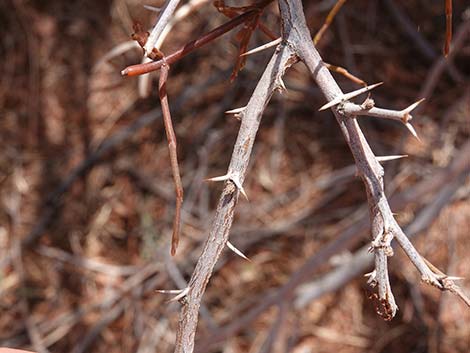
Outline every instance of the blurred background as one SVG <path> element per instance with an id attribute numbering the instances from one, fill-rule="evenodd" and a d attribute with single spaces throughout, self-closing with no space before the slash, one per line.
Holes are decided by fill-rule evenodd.
<path id="1" fill-rule="evenodd" d="M 173 65 L 167 86 L 178 145 L 178 153 L 185 194 L 180 245 L 176 257 L 169 255 L 175 199 L 166 139 L 156 92 L 158 73 L 144 79 L 120 77 L 123 67 L 141 62 L 142 50 L 129 40 L 135 20 L 150 30 L 158 15 L 142 5 L 162 6 L 164 1 L 110 0 L 49 1 L 5 0 L 0 1 L 0 346 L 28 348 L 37 352 L 172 352 L 180 304 L 155 290 L 184 288 L 192 273 L 208 231 L 222 185 L 203 181 L 226 172 L 240 121 L 224 111 L 245 106 L 273 50 L 250 56 L 235 81 L 229 80 L 238 52 L 235 30 Z M 286 93 L 274 95 L 263 117 L 244 186 L 251 201 L 240 198 L 229 240 L 250 258 L 250 263 L 227 250 L 219 261 L 204 298 L 196 339 L 197 353 L 327 352 L 470 352 L 470 310 L 456 297 L 420 283 L 418 273 L 398 248 L 390 262 L 391 283 L 400 311 L 390 323 L 376 315 L 377 305 L 363 275 L 371 270 L 372 255 L 368 254 L 369 220 L 364 186 L 356 176 L 351 155 L 331 111 L 317 112 L 325 100 L 301 63 L 285 75 Z M 378 1 L 347 1 L 317 46 L 325 62 L 343 67 L 367 83 L 386 82 L 372 93 L 377 106 L 401 110 L 424 96 L 427 100 L 415 111 L 413 124 L 421 139 L 420 143 L 400 123 L 365 117 L 358 119 L 376 156 L 408 154 L 408 158 L 384 163 L 386 191 L 398 220 L 424 257 L 446 273 L 467 278 L 459 283 L 470 294 L 470 141 L 470 3 L 454 0 L 454 45 L 447 61 L 441 56 L 445 38 L 444 0 Z M 167 54 L 228 20 L 207 1 L 182 1 L 189 14 L 176 22 L 161 46 Z M 312 35 L 320 28 L 335 1 L 303 1 Z M 275 2 L 266 9 L 261 21 L 279 35 L 279 15 Z M 334 72 L 344 92 L 361 86 Z M 271 40 L 257 30 L 249 44 L 250 49 Z M 227 5 L 239 6 L 250 2 L 227 1 Z"/>

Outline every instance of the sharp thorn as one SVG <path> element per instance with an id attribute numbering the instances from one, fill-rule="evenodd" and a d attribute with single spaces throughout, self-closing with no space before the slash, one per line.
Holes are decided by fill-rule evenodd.
<path id="1" fill-rule="evenodd" d="M 249 201 L 248 197 L 243 187 L 243 186 L 240 181 L 238 175 L 233 175 L 231 176 L 230 177 L 231 182 L 232 181 L 240 192 L 246 199 L 248 201 Z"/>
<path id="2" fill-rule="evenodd" d="M 373 84 L 362 88 L 342 95 L 335 98 L 331 101 L 322 106 L 319 110 L 320 111 L 325 110 L 334 106 L 342 102 L 347 101 L 357 96 L 367 92 L 384 83 L 382 82 L 378 82 L 380 83 Z"/>
<path id="3" fill-rule="evenodd" d="M 464 277 L 448 276 L 447 276 L 444 278 L 449 280 L 456 281 L 463 280 L 466 278 Z"/>
<path id="4" fill-rule="evenodd" d="M 342 102 L 343 100 L 344 95 L 341 96 L 336 98 L 335 98 L 331 101 L 327 103 L 320 108 L 319 107 L 319 111 L 322 111 L 332 107 Z"/>
<path id="5" fill-rule="evenodd" d="M 181 293 L 180 293 L 168 301 L 169 303 L 171 302 L 178 301 L 184 297 L 189 293 L 190 287 L 186 287 L 185 289 L 181 290 Z"/>
<path id="6" fill-rule="evenodd" d="M 366 277 L 371 277 L 375 276 L 376 270 L 372 270 L 374 271 L 367 273 L 362 276 Z"/>
<path id="7" fill-rule="evenodd" d="M 161 10 L 161 8 L 156 7 L 149 5 L 143 5 L 144 8 L 151 11 L 156 12 L 160 12 Z"/>
<path id="8" fill-rule="evenodd" d="M 402 111 L 404 114 L 409 113 L 413 110 L 421 103 L 426 99 L 424 98 L 421 99 L 407 107 L 408 108 L 403 109 Z"/>
<path id="9" fill-rule="evenodd" d="M 180 289 L 177 289 L 179 290 L 156 290 L 156 292 L 163 294 L 179 294 L 184 290 Z"/>
<path id="10" fill-rule="evenodd" d="M 228 241 L 227 242 L 227 247 L 237 255 L 241 257 L 246 260 L 251 262 L 251 260 L 238 249 L 232 244 Z"/>
<path id="11" fill-rule="evenodd" d="M 275 46 L 281 43 L 282 42 L 282 38 L 278 38 L 278 39 L 272 41 L 253 49 L 246 52 L 240 55 L 240 57 L 245 56 L 251 55 L 257 53 Z"/>
<path id="12" fill-rule="evenodd" d="M 405 123 L 405 125 L 412 135 L 420 142 L 422 142 L 413 126 L 412 127 L 411 123 Z"/>
<path id="13" fill-rule="evenodd" d="M 279 84 L 278 88 L 281 94 L 282 93 L 287 91 L 287 89 L 284 82 L 282 78 L 279 78 Z"/>
<path id="14" fill-rule="evenodd" d="M 231 176 L 228 174 L 224 174 L 226 175 L 210 178 L 205 180 L 208 181 L 216 182 L 219 181 L 225 181 L 231 179 Z"/>
<path id="15" fill-rule="evenodd" d="M 238 108 L 236 108 L 231 110 L 225 111 L 225 114 L 237 114 L 241 113 L 245 108 L 246 110 L 246 106 Z"/>
<path id="16" fill-rule="evenodd" d="M 377 161 L 382 162 L 394 160 L 408 157 L 408 155 L 391 155 L 389 156 L 376 156 Z"/>
<path id="17" fill-rule="evenodd" d="M 348 100 L 353 98 L 357 96 L 372 90 L 373 89 L 383 84 L 383 82 L 379 82 L 362 88 L 343 95 L 344 99 L 343 97 L 344 100 Z"/>

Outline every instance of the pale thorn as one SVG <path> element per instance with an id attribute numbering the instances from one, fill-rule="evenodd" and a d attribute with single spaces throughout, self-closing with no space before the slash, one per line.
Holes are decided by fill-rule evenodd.
<path id="1" fill-rule="evenodd" d="M 186 288 L 182 290 L 180 294 L 177 295 L 168 301 L 169 302 L 173 302 L 178 301 L 183 298 L 189 293 L 190 287 L 186 287 Z"/>
<path id="2" fill-rule="evenodd" d="M 421 99 L 407 107 L 408 108 L 403 109 L 402 112 L 406 114 L 407 112 L 408 114 L 413 110 L 421 103 L 426 99 L 424 98 Z"/>
<path id="3" fill-rule="evenodd" d="M 411 123 L 405 123 L 405 125 L 410 132 L 418 141 L 422 143 L 422 142 L 413 126 L 412 127 Z"/>
<path id="4" fill-rule="evenodd" d="M 370 277 L 374 277 L 376 274 L 376 270 L 372 270 L 374 271 L 364 274 L 363 276 L 367 278 Z"/>
<path id="5" fill-rule="evenodd" d="M 279 84 L 278 88 L 281 94 L 282 93 L 287 91 L 287 89 L 284 82 L 282 78 L 279 78 Z"/>
<path id="6" fill-rule="evenodd" d="M 340 95 L 324 105 L 318 110 L 320 111 L 325 110 L 341 103 L 349 100 L 357 96 L 367 92 L 383 84 L 383 82 L 378 82 L 380 83 L 373 84 L 354 91 L 344 94 Z"/>
<path id="7" fill-rule="evenodd" d="M 251 262 L 251 260 L 238 249 L 232 244 L 231 245 L 230 241 L 227 241 L 227 247 L 237 255 L 241 257 L 246 260 Z"/>
<path id="8" fill-rule="evenodd" d="M 281 43 L 282 42 L 282 38 L 281 37 L 279 38 L 274 40 L 258 47 L 241 54 L 240 57 L 245 56 L 251 55 L 257 53 L 275 46 Z"/>
<path id="9" fill-rule="evenodd" d="M 225 181 L 231 179 L 231 178 L 230 174 L 226 174 L 221 176 L 220 176 L 207 179 L 205 180 L 208 181 L 216 182 L 221 181 Z"/>
<path id="10" fill-rule="evenodd" d="M 455 281 L 465 280 L 465 277 L 449 276 L 447 276 L 442 279 L 445 279 Z"/>
<path id="11" fill-rule="evenodd" d="M 151 11 L 156 12 L 160 12 L 161 10 L 161 8 L 152 6 L 150 5 L 143 5 L 144 8 Z"/>
<path id="12" fill-rule="evenodd" d="M 238 175 L 231 175 L 229 179 L 233 182 L 242 195 L 245 197 L 247 201 L 249 201 L 248 197 L 243 187 L 243 186 L 240 181 Z"/>
<path id="13" fill-rule="evenodd" d="M 156 292 L 163 294 L 179 294 L 184 291 L 182 290 L 184 289 L 180 289 L 176 290 L 156 290 Z"/>
<path id="14" fill-rule="evenodd" d="M 225 114 L 238 114 L 242 112 L 246 109 L 246 106 L 238 108 L 236 108 L 231 110 L 225 111 Z"/>
<path id="15" fill-rule="evenodd" d="M 376 158 L 378 162 L 382 162 L 394 160 L 408 157 L 408 155 L 392 155 L 388 156 L 376 156 Z"/>

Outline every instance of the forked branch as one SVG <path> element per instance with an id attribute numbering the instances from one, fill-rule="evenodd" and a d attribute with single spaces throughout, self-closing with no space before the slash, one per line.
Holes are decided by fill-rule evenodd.
<path id="1" fill-rule="evenodd" d="M 385 319 L 390 319 L 395 315 L 397 308 L 390 286 L 387 265 L 387 257 L 392 256 L 393 251 L 390 245 L 392 240 L 396 238 L 399 244 L 421 274 L 423 281 L 443 290 L 450 290 L 456 286 L 447 276 L 443 276 L 431 270 L 401 229 L 394 217 L 384 192 L 383 175 L 383 170 L 372 151 L 361 130 L 356 119 L 355 115 L 341 108 L 345 106 L 333 105 L 332 110 L 337 120 L 354 157 L 358 172 L 365 185 L 368 198 L 372 229 L 372 245 L 371 249 L 375 254 L 376 262 L 376 268 L 371 277 L 370 283 L 377 284 L 379 300 L 382 306 L 381 313 Z M 310 39 L 310 34 L 305 21 L 301 0 L 279 0 L 282 21 L 291 25 L 284 27 L 295 29 L 287 33 L 283 32 L 283 38 L 305 64 L 328 101 L 335 101 L 345 96 L 332 76 L 323 63 L 319 54 Z"/>

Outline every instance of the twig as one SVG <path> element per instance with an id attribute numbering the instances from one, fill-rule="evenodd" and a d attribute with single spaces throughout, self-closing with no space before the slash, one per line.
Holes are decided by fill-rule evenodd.
<path id="1" fill-rule="evenodd" d="M 122 76 L 135 76 L 158 70 L 159 70 L 164 63 L 170 65 L 184 57 L 196 49 L 201 47 L 207 44 L 226 33 L 237 26 L 251 19 L 259 14 L 259 10 L 251 10 L 236 17 L 199 38 L 188 43 L 178 50 L 161 60 L 142 64 L 133 65 L 128 67 L 121 71 Z"/>
<path id="2" fill-rule="evenodd" d="M 152 30 L 143 48 L 144 48 L 145 52 L 148 57 L 152 58 L 152 54 L 154 54 L 154 49 L 159 49 L 156 48 L 158 40 L 163 31 L 170 21 L 174 12 L 180 1 L 181 0 L 167 0 L 164 10 L 160 14 L 160 15 L 156 24 Z"/>
<path id="3" fill-rule="evenodd" d="M 317 45 L 326 30 L 328 29 L 332 22 L 334 18 L 337 14 L 346 1 L 347 0 L 338 0 L 328 14 L 326 19 L 324 23 L 320 29 L 316 34 L 313 40 L 314 44 Z"/>
<path id="4" fill-rule="evenodd" d="M 176 200 L 175 213 L 173 225 L 173 231 L 171 247 L 171 255 L 175 255 L 179 240 L 180 221 L 183 198 L 183 190 L 177 158 L 177 147 L 176 138 L 173 127 L 166 89 L 166 84 L 168 76 L 169 67 L 167 64 L 163 64 L 161 68 L 159 83 L 159 97 L 161 102 L 163 118 L 168 144 L 171 165 L 176 195 Z"/>
<path id="5" fill-rule="evenodd" d="M 252 149 L 263 111 L 275 89 L 279 89 L 281 85 L 280 80 L 285 71 L 295 60 L 295 56 L 288 46 L 281 45 L 275 53 L 268 64 L 245 109 L 242 113 L 241 125 L 227 174 L 232 176 L 230 180 L 225 181 L 225 185 L 217 207 L 216 214 L 203 250 L 192 276 L 189 285 L 190 289 L 181 312 L 177 334 L 175 353 L 189 353 L 193 351 L 196 328 L 198 320 L 198 313 L 202 297 L 214 267 L 227 242 L 239 191 L 237 184 L 242 185 L 248 165 Z"/>
<path id="6" fill-rule="evenodd" d="M 461 50 L 465 43 L 470 33 L 470 19 L 466 19 L 463 23 L 461 23 L 455 34 L 452 45 L 453 49 L 452 50 L 447 57 L 440 57 L 436 59 L 426 78 L 422 87 L 419 94 L 420 97 L 427 97 L 431 96 L 441 77 L 445 69 L 451 64 L 453 59 L 457 53 Z"/>
<path id="7" fill-rule="evenodd" d="M 450 46 L 452 39 L 452 0 L 446 0 L 445 3 L 446 26 L 446 34 L 445 43 L 443 51 L 445 56 L 447 57 L 450 51 Z"/>

